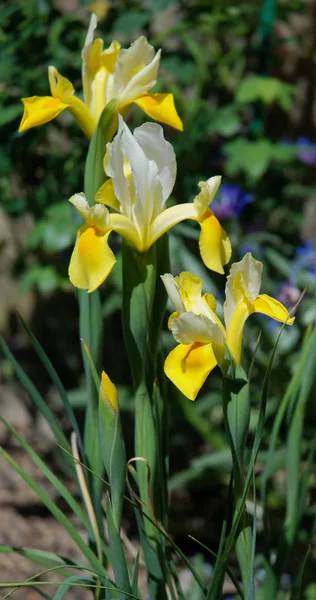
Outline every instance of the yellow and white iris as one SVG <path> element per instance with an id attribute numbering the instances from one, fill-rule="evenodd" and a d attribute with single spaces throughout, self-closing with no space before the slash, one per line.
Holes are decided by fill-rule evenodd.
<path id="1" fill-rule="evenodd" d="M 231 254 L 231 246 L 229 240 L 209 206 L 220 184 L 221 177 L 213 177 L 199 184 L 201 191 L 192 203 L 182 204 L 165 209 L 165 204 L 170 195 L 174 185 L 176 176 L 176 160 L 173 148 L 164 138 L 162 126 L 154 123 L 146 123 L 131 132 L 120 116 L 118 132 L 112 143 L 108 144 L 105 160 L 105 169 L 109 178 L 96 194 L 96 204 L 90 208 L 83 194 L 75 194 L 70 200 L 85 219 L 85 225 L 79 229 L 69 269 L 70 280 L 76 287 L 86 289 L 91 292 L 101 285 L 114 265 L 116 259 L 108 245 L 109 232 L 115 231 L 127 240 L 141 253 L 146 252 L 165 232 L 184 219 L 192 219 L 199 222 L 201 229 L 199 244 L 202 258 L 207 267 L 219 273 L 223 273 L 223 265 L 229 261 Z"/>
<path id="2" fill-rule="evenodd" d="M 107 49 L 103 50 L 103 40 L 99 38 L 93 39 L 95 29 L 97 25 L 97 17 L 93 13 L 82 53 L 82 80 L 84 101 L 75 96 L 75 91 L 71 82 L 60 74 L 55 67 L 49 66 L 48 72 L 51 96 L 23 98 L 24 112 L 20 126 L 19 131 L 24 131 L 32 127 L 49 122 L 65 109 L 69 110 L 87 137 L 91 138 L 103 110 L 112 99 L 116 99 L 118 104 L 118 111 L 124 113 L 131 103 L 135 103 L 149 116 L 155 120 L 165 123 L 179 130 L 183 130 L 183 126 L 175 108 L 173 94 L 158 93 L 154 94 L 148 94 L 157 81 L 161 50 L 156 53 L 145 37 L 141 36 L 127 49 L 122 49 L 118 41 L 113 41 Z"/>
<path id="3" fill-rule="evenodd" d="M 216 306 L 215 298 L 210 294 L 202 294 L 202 280 L 188 272 L 183 272 L 177 278 L 168 273 L 162 276 L 163 283 L 176 311 L 169 317 L 169 327 L 179 345 L 172 350 L 165 361 L 165 373 L 188 399 L 194 400 L 207 377 L 216 365 L 222 366 L 225 343 L 236 361 L 240 364 L 243 331 L 246 319 L 253 313 L 262 313 L 280 322 L 292 325 L 294 318 L 290 318 L 287 310 L 280 302 L 265 294 L 259 294 L 263 265 L 248 252 L 241 261 L 232 265 L 226 284 L 224 310 L 225 329 L 215 312 Z"/>

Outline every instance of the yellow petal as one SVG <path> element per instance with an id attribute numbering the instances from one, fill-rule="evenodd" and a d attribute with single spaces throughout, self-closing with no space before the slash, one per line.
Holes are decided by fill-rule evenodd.
<path id="1" fill-rule="evenodd" d="M 117 395 L 117 391 L 115 386 L 106 373 L 102 370 L 101 380 L 100 399 L 107 399 L 116 413 L 118 405 Z"/>
<path id="2" fill-rule="evenodd" d="M 178 130 L 183 131 L 183 124 L 177 112 L 175 107 L 173 94 L 164 94 L 159 93 L 155 94 L 147 94 L 133 101 L 136 104 L 150 117 L 153 119 L 166 124 Z"/>
<path id="3" fill-rule="evenodd" d="M 82 289 L 86 289 L 91 292 L 98 288 L 108 276 L 116 261 L 115 257 L 108 245 L 108 239 L 110 232 L 104 233 L 98 231 L 97 228 L 85 225 L 79 229 L 69 268 L 69 275 L 71 283 L 76 287 Z"/>
<path id="4" fill-rule="evenodd" d="M 48 74 L 51 92 L 52 96 L 59 99 L 67 104 L 71 103 L 71 100 L 74 95 L 74 88 L 72 84 L 68 79 L 61 75 L 57 69 L 53 66 L 48 66 Z"/>
<path id="5" fill-rule="evenodd" d="M 121 210 L 120 209 L 120 204 L 115 195 L 112 179 L 108 179 L 100 188 L 97 192 L 95 198 L 95 202 L 103 204 L 117 211 Z"/>
<path id="6" fill-rule="evenodd" d="M 26 98 L 21 98 L 24 105 L 24 112 L 21 123 L 19 128 L 19 132 L 25 131 L 33 127 L 47 123 L 56 117 L 59 113 L 69 106 L 57 98 L 50 96 L 41 97 L 37 96 Z"/>
<path id="7" fill-rule="evenodd" d="M 219 273 L 224 273 L 223 265 L 227 264 L 229 262 L 231 255 L 231 244 L 229 238 L 211 209 L 208 209 L 197 219 L 201 227 L 201 232 L 199 242 L 201 256 L 203 261 L 208 268 Z"/>
<path id="8" fill-rule="evenodd" d="M 173 350 L 169 354 L 165 362 L 165 372 L 168 377 L 185 396 L 191 400 L 194 400 L 210 372 L 213 370 L 217 363 L 212 346 L 211 344 L 202 344 L 196 343 L 189 345 L 179 345 Z"/>
<path id="9" fill-rule="evenodd" d="M 289 318 L 289 313 L 287 309 L 277 300 L 265 294 L 260 294 L 254 302 L 254 312 L 262 313 L 270 317 L 275 320 L 283 323 L 287 320 L 286 325 L 292 325 L 296 317 Z"/>

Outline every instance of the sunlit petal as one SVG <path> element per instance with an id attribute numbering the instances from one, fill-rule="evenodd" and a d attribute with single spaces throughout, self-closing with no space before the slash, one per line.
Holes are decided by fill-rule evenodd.
<path id="1" fill-rule="evenodd" d="M 109 231 L 110 227 L 109 222 L 110 224 L 109 212 L 107 208 L 102 204 L 96 204 L 93 206 L 89 206 L 89 205 L 84 194 L 80 193 L 81 194 L 74 194 L 68 201 L 75 207 L 85 220 L 87 224 L 93 227 L 98 227 L 96 228 L 104 233 Z"/>
<path id="2" fill-rule="evenodd" d="M 145 123 L 134 130 L 133 135 L 144 152 L 148 160 L 154 161 L 158 169 L 158 174 L 162 189 L 162 204 L 153 211 L 155 217 L 162 208 L 165 202 L 169 197 L 173 189 L 175 183 L 177 170 L 175 153 L 172 145 L 165 140 L 163 130 L 161 126 L 155 123 Z"/>
<path id="3" fill-rule="evenodd" d="M 24 112 L 21 123 L 19 128 L 19 132 L 25 131 L 35 126 L 44 124 L 52 120 L 61 112 L 69 106 L 57 98 L 50 96 L 42 97 L 35 96 L 28 98 L 21 98 L 24 106 Z"/>
<path id="4" fill-rule="evenodd" d="M 170 323 L 171 330 L 174 337 L 180 344 L 191 344 L 195 342 L 200 342 L 204 344 L 213 342 L 219 344 L 224 344 L 224 332 L 217 322 L 211 320 L 206 316 L 202 314 L 198 315 L 191 312 L 186 312 L 181 314 L 178 318 L 174 318 Z"/>
<path id="5" fill-rule="evenodd" d="M 296 317 L 289 318 L 289 313 L 285 306 L 275 299 L 265 294 L 260 294 L 254 302 L 254 312 L 261 313 L 266 315 L 277 321 L 284 323 L 286 321 L 286 325 L 292 325 Z"/>
<path id="6" fill-rule="evenodd" d="M 208 209 L 197 219 L 201 227 L 201 232 L 199 242 L 199 246 L 202 259 L 205 265 L 212 270 L 219 273 L 224 273 L 223 265 L 225 265 L 229 262 L 231 255 L 231 244 L 229 238 L 211 209 Z"/>
<path id="7" fill-rule="evenodd" d="M 119 98 L 121 106 L 147 93 L 155 84 L 157 79 L 161 52 L 160 50 L 155 54 L 153 47 L 149 45 L 145 37 L 141 36 L 127 49 L 120 52 L 115 69 L 115 84 L 113 92 L 113 96 Z"/>
<path id="8" fill-rule="evenodd" d="M 98 231 L 97 228 L 84 225 L 78 232 L 76 241 L 69 267 L 69 277 L 71 282 L 74 286 L 82 289 L 86 289 L 91 292 L 98 288 L 108 276 L 116 261 L 116 259 L 108 244 L 108 239 L 110 232 L 104 234 Z"/>
<path id="9" fill-rule="evenodd" d="M 84 101 L 89 107 L 91 103 L 92 89 L 91 58 L 93 44 L 94 32 L 97 26 L 98 19 L 96 14 L 92 14 L 91 17 L 89 26 L 82 51 L 82 81 L 84 96 Z"/>
<path id="10" fill-rule="evenodd" d="M 203 344 L 195 343 L 189 346 L 180 344 L 173 350 L 169 354 L 165 362 L 165 372 L 168 377 L 185 396 L 191 400 L 195 400 L 198 393 L 210 372 L 213 370 L 217 363 L 212 346 L 211 344 Z"/>
<path id="11" fill-rule="evenodd" d="M 198 215 L 202 215 L 207 209 L 211 203 L 221 183 L 221 176 L 214 176 L 203 182 L 199 182 L 200 193 L 195 197 L 194 202 L 194 207 Z"/>
<path id="12" fill-rule="evenodd" d="M 153 119 L 168 125 L 180 131 L 183 131 L 183 124 L 177 112 L 175 107 L 173 94 L 163 93 L 158 93 L 154 94 L 148 94 L 140 97 L 134 100 L 134 103 L 138 105 L 149 117 Z"/>
<path id="13" fill-rule="evenodd" d="M 238 303 L 243 301 L 244 297 L 248 297 L 247 303 L 251 304 L 259 294 L 261 283 L 263 266 L 261 262 L 256 260 L 252 257 L 251 253 L 247 253 L 242 260 L 232 265 L 227 280 L 225 291 L 226 299 L 224 305 L 224 315 L 226 327 L 228 329 L 236 307 Z"/>

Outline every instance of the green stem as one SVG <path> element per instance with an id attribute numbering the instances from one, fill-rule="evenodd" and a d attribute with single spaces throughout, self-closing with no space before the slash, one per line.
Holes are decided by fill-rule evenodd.
<path id="1" fill-rule="evenodd" d="M 240 390 L 236 390 L 236 384 L 231 380 L 224 377 L 222 390 L 223 394 L 223 409 L 225 426 L 229 440 L 233 462 L 234 494 L 235 514 L 238 512 L 244 488 L 244 456 L 249 427 L 250 413 L 249 390 L 248 384 L 244 385 Z M 251 559 L 252 537 L 251 529 L 246 511 L 244 510 L 240 522 L 236 538 L 236 551 L 241 572 L 245 597 L 248 597 L 251 581 Z"/>

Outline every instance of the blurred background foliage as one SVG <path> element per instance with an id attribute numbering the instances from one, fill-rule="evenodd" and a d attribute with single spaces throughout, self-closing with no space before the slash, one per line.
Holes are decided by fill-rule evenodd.
<path id="1" fill-rule="evenodd" d="M 316 144 L 316 0 L 178 0 L 101 1 L 92 4 L 82 0 L 13 0 L 2 5 L 0 32 L 1 54 L 0 62 L 2 143 L 0 150 L 0 188 L 1 192 L 0 237 L 1 328 L 20 361 L 54 406 L 54 395 L 18 327 L 15 312 L 18 307 L 26 317 L 62 377 L 79 415 L 85 401 L 78 333 L 78 313 L 76 295 L 67 278 L 67 269 L 79 220 L 67 198 L 82 190 L 87 141 L 66 110 L 55 121 L 22 134 L 16 133 L 22 113 L 21 97 L 49 94 L 47 68 L 51 63 L 73 82 L 77 93 L 81 93 L 81 52 L 92 9 L 100 12 L 99 33 L 108 45 L 115 38 L 125 47 L 143 33 L 157 49 L 162 48 L 161 69 L 156 91 L 172 91 L 185 126 L 183 134 L 165 128 L 165 136 L 175 147 L 179 174 L 171 202 L 191 201 L 197 192 L 198 182 L 218 173 L 224 178 L 213 208 L 232 239 L 234 260 L 240 260 L 248 249 L 265 264 L 262 290 L 277 297 L 291 309 L 297 302 L 304 288 L 308 288 L 298 310 L 295 325 L 282 333 L 272 376 L 267 433 L 288 381 L 297 363 L 304 330 L 316 321 L 316 192 L 315 188 Z M 216 489 L 215 514 L 221 511 L 222 485 L 226 488 L 230 466 L 227 445 L 223 432 L 220 399 L 220 378 L 213 374 L 195 405 L 182 398 L 170 385 L 171 434 L 171 489 L 177 496 L 177 513 L 172 515 L 175 536 L 186 535 L 201 495 Z M 120 323 L 121 293 L 120 261 L 102 289 L 105 324 L 104 367 L 119 387 L 122 408 L 126 410 L 126 430 L 132 415 L 133 400 Z M 195 224 L 180 224 L 170 236 L 172 271 L 190 270 L 203 277 L 205 290 L 213 292 L 222 303 L 224 278 L 207 272 L 199 258 L 197 249 L 198 231 Z M 254 424 L 256 412 L 256 392 L 262 387 L 262 372 L 280 328 L 255 315 L 247 323 L 244 346 L 245 360 L 249 365 L 260 330 L 263 334 L 253 373 Z M 281 514 L 284 498 L 280 482 L 270 490 L 270 509 L 277 522 Z M 315 403 L 309 403 L 304 443 L 307 450 L 315 431 Z M 303 522 L 299 541 L 304 544 L 309 537 L 313 510 Z M 143 116 L 136 106 L 127 118 L 131 127 L 141 124 Z M 194 531 L 202 541 L 218 534 L 195 524 Z M 4 381 L 13 379 L 8 363 L 1 362 Z M 171 336 L 165 332 L 163 339 L 166 350 L 173 344 Z M 179 527 L 183 511 L 186 522 L 185 532 Z M 112 246 L 120 244 L 113 234 Z"/>

